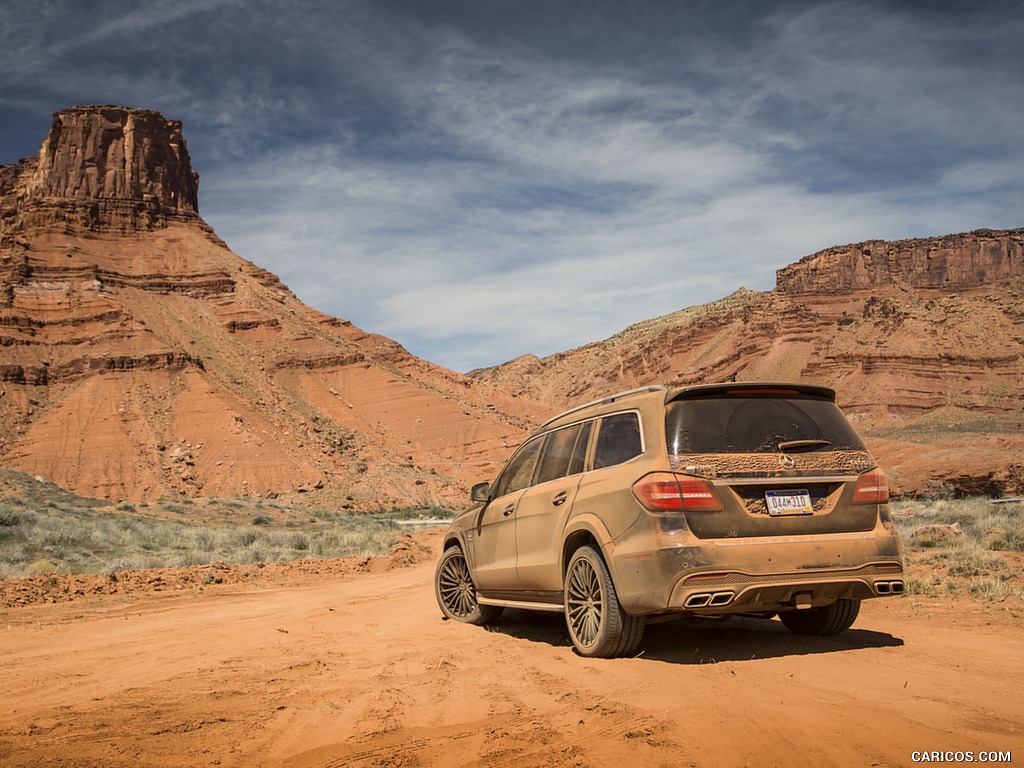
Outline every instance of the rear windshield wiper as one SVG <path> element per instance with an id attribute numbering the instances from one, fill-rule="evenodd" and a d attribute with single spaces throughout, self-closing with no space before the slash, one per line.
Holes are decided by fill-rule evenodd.
<path id="1" fill-rule="evenodd" d="M 778 443 L 777 447 L 780 452 L 788 452 L 810 450 L 817 448 L 825 447 L 831 445 L 830 441 L 818 439 L 803 439 L 786 441 Z"/>

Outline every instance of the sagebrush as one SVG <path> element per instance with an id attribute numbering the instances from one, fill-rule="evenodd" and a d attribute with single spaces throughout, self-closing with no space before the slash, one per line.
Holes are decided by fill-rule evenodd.
<path id="1" fill-rule="evenodd" d="M 0 503 L 0 578 L 16 578 L 48 573 L 110 573 L 118 570 L 203 565 L 218 561 L 235 564 L 270 563 L 299 559 L 383 555 L 397 542 L 400 519 L 451 517 L 449 510 L 409 508 L 362 514 L 269 505 L 264 500 L 220 500 L 152 502 L 139 509 L 124 504 L 98 509 L 95 504 L 77 505 L 72 501 L 44 502 L 22 498 L 9 498 Z M 188 509 L 195 503 L 215 513 L 222 507 L 231 513 L 231 521 L 214 525 L 155 518 Z"/>

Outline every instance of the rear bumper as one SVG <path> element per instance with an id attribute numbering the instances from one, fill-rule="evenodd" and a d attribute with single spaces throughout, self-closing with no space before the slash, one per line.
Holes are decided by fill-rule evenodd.
<path id="1" fill-rule="evenodd" d="M 773 611 L 787 608 L 826 605 L 840 598 L 861 600 L 876 597 L 904 594 L 903 568 L 900 563 L 882 561 L 853 569 L 818 570 L 784 573 L 755 574 L 739 572 L 707 572 L 685 577 L 676 584 L 669 599 L 668 609 L 691 611 L 702 614 Z"/>
<path id="2" fill-rule="evenodd" d="M 704 615 L 775 611 L 793 608 L 826 605 L 838 599 L 867 599 L 904 593 L 904 568 L 898 538 L 890 526 L 879 525 L 872 532 L 749 539 L 699 540 L 682 531 L 672 532 L 675 540 L 653 550 L 631 551 L 627 540 L 616 543 L 609 557 L 620 602 L 627 612 L 636 615 L 683 612 Z"/>

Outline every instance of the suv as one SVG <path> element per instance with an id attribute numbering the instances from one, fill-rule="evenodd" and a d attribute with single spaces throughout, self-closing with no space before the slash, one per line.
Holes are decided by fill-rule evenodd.
<path id="1" fill-rule="evenodd" d="M 833 389 L 802 384 L 729 383 L 679 388 L 652 387 L 620 393 L 570 410 L 546 422 L 514 453 L 493 483 L 473 486 L 475 505 L 455 518 L 447 532 L 435 576 L 435 596 L 446 617 L 471 624 L 489 624 L 507 607 L 564 612 L 572 644 L 583 656 L 612 657 L 636 653 L 647 621 L 686 615 L 720 618 L 735 614 L 778 617 L 795 634 L 826 635 L 844 631 L 854 623 L 862 599 L 904 593 L 902 550 L 888 509 L 888 481 L 836 404 Z"/>

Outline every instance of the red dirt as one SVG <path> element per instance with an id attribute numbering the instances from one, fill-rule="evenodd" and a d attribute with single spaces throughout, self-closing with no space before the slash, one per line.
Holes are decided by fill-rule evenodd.
<path id="1" fill-rule="evenodd" d="M 430 588 L 439 531 L 404 540 L 388 558 L 265 566 L 257 577 L 177 588 L 173 572 L 163 572 L 164 593 L 155 593 L 143 573 L 125 593 L 8 608 L 0 616 L 3 709 L 0 713 L 0 764 L 7 766 L 181 766 L 379 766 L 474 765 L 505 766 L 619 766 L 628 760 L 651 766 L 904 766 L 916 750 L 1024 751 L 1024 656 L 1020 652 L 1022 604 L 909 598 L 868 601 L 853 630 L 833 639 L 791 636 L 777 621 L 735 620 L 725 623 L 677 623 L 649 626 L 641 657 L 608 661 L 582 659 L 571 652 L 560 616 L 509 612 L 489 629 L 442 621 Z"/>

